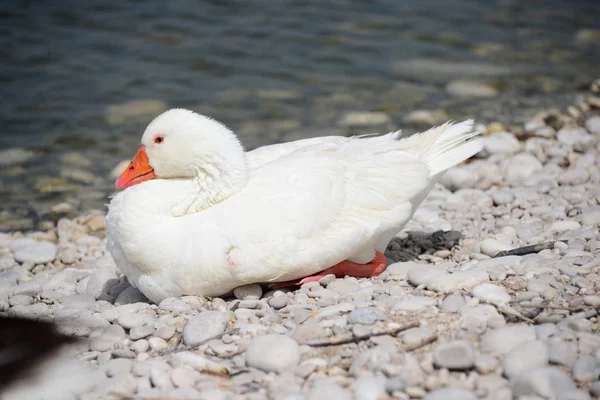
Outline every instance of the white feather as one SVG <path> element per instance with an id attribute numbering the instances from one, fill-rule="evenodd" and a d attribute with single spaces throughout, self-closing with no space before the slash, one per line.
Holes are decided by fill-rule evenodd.
<path id="1" fill-rule="evenodd" d="M 376 251 L 383 251 L 391 238 L 405 225 L 443 171 L 467 159 L 482 148 L 478 142 L 471 140 L 473 123 L 447 124 L 401 140 L 398 132 L 364 138 L 325 137 L 269 146 L 245 153 L 234 145 L 235 141 L 211 138 L 211 135 L 233 135 L 224 132 L 220 124 L 214 132 L 210 129 L 212 121 L 193 113 L 191 121 L 172 123 L 188 127 L 195 126 L 194 132 L 173 130 L 156 123 L 153 130 L 169 130 L 170 139 L 181 153 L 181 158 L 195 164 L 203 172 L 203 163 L 209 162 L 217 173 L 201 178 L 157 179 L 138 184 L 116 195 L 111 201 L 107 222 L 109 248 L 117 264 L 135 286 L 156 303 L 168 296 L 193 295 L 221 295 L 240 285 L 256 282 L 278 282 L 301 278 L 321 271 L 345 260 L 368 263 Z M 201 154 L 187 154 L 195 148 L 187 142 L 200 139 L 204 146 Z M 168 160 L 168 177 L 177 177 L 177 160 Z M 186 214 L 174 216 L 173 209 L 181 210 L 180 204 L 186 204 Z M 247 165 L 246 171 L 227 171 L 233 166 Z M 161 118 L 163 124 L 169 124 L 169 118 Z M 248 179 L 227 180 L 230 176 Z M 144 136 L 152 137 L 153 131 L 147 131 Z M 222 176 L 227 181 L 221 182 L 215 176 Z"/>

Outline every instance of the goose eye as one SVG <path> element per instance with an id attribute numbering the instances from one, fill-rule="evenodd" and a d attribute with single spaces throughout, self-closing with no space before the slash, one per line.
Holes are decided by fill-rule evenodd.
<path id="1" fill-rule="evenodd" d="M 154 142 L 155 144 L 159 144 L 163 142 L 164 140 L 164 136 L 160 135 L 159 135 L 154 138 Z"/>

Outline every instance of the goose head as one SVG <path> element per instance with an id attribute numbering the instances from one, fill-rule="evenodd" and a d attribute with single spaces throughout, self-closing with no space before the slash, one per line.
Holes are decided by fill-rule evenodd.
<path id="1" fill-rule="evenodd" d="M 156 117 L 147 127 L 141 139 L 141 146 L 127 168 L 118 178 L 115 183 L 115 189 L 122 190 L 147 181 L 158 179 L 181 180 L 193 180 L 201 185 L 226 186 L 245 184 L 247 177 L 247 168 L 244 150 L 235 134 L 218 121 L 185 109 L 171 109 Z"/>

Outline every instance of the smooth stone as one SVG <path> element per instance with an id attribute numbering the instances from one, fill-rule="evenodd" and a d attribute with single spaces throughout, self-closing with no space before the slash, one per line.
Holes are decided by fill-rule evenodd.
<path id="1" fill-rule="evenodd" d="M 600 134 L 600 117 L 599 115 L 595 115 L 588 118 L 585 122 L 585 126 L 590 133 L 595 134 Z"/>
<path id="2" fill-rule="evenodd" d="M 108 377 L 113 377 L 124 376 L 130 373 L 132 369 L 133 364 L 132 360 L 125 358 L 118 358 L 110 360 L 102 367 Z"/>
<path id="3" fill-rule="evenodd" d="M 515 398 L 522 398 L 526 396 L 536 396 L 543 399 L 562 399 L 564 394 L 577 390 L 577 388 L 574 381 L 566 374 L 557 368 L 549 367 L 544 367 L 526 371 L 510 381 L 511 389 Z"/>
<path id="4" fill-rule="evenodd" d="M 510 244 L 503 243 L 495 239 L 484 239 L 481 243 L 480 248 L 482 253 L 491 257 L 495 256 L 499 252 L 513 249 L 515 247 Z"/>
<path id="5" fill-rule="evenodd" d="M 513 134 L 506 132 L 497 132 L 487 136 L 481 138 L 483 145 L 483 149 L 485 153 L 492 154 L 513 154 L 518 153 L 521 149 L 521 145 L 517 138 Z"/>
<path id="6" fill-rule="evenodd" d="M 577 359 L 573 366 L 572 373 L 575 380 L 582 384 L 587 384 L 593 381 L 600 379 L 600 361 L 596 357 L 588 355 L 584 355 Z"/>
<path id="7" fill-rule="evenodd" d="M 456 167 L 449 170 L 440 178 L 439 182 L 444 186 L 449 189 L 453 191 L 460 189 L 469 188 L 475 188 L 480 180 L 480 176 L 478 172 L 474 168 L 462 167 Z"/>
<path id="8" fill-rule="evenodd" d="M 168 344 L 165 339 L 158 337 L 151 337 L 147 340 L 151 349 L 156 352 L 161 352 L 167 349 L 168 348 Z"/>
<path id="9" fill-rule="evenodd" d="M 558 329 L 556 325 L 552 323 L 544 323 L 535 326 L 536 334 L 538 340 L 545 340 L 551 338 L 551 337 L 556 335 L 558 331 Z"/>
<path id="10" fill-rule="evenodd" d="M 495 205 L 502 205 L 509 204 L 513 202 L 515 198 L 513 194 L 508 190 L 499 190 L 499 191 L 492 193 L 492 198 L 494 202 Z"/>
<path id="11" fill-rule="evenodd" d="M 436 347 L 433 354 L 434 363 L 439 367 L 454 370 L 459 370 L 470 369 L 475 365 L 476 357 L 476 351 L 470 342 L 459 340 L 458 340 L 442 344 Z"/>
<path id="12" fill-rule="evenodd" d="M 354 310 L 349 313 L 348 318 L 348 323 L 355 324 L 371 325 L 379 321 L 385 321 L 386 317 L 385 313 L 381 310 L 375 307 L 369 307 L 365 308 L 359 308 Z"/>
<path id="13" fill-rule="evenodd" d="M 260 299 L 262 296 L 262 287 L 258 284 L 250 284 L 237 287 L 233 290 L 234 296 L 238 299 L 244 300 L 250 298 Z"/>
<path id="14" fill-rule="evenodd" d="M 331 283 L 327 285 L 327 289 L 335 292 L 343 296 L 351 294 L 361 289 L 360 285 L 356 280 L 348 279 L 337 279 Z"/>
<path id="15" fill-rule="evenodd" d="M 270 298 L 269 297 L 268 303 L 270 306 L 276 310 L 278 310 L 287 306 L 289 301 L 288 297 L 286 296 L 274 296 Z"/>
<path id="16" fill-rule="evenodd" d="M 473 393 L 467 390 L 458 388 L 443 388 L 445 389 L 440 389 L 430 392 L 425 395 L 424 400 L 477 400 L 477 396 Z"/>
<path id="17" fill-rule="evenodd" d="M 66 307 L 66 306 L 74 308 L 90 308 L 94 306 L 96 301 L 93 295 L 86 294 L 76 294 L 72 295 L 66 296 L 60 299 L 61 304 Z"/>
<path id="18" fill-rule="evenodd" d="M 12 307 L 21 306 L 28 306 L 34 303 L 34 300 L 32 296 L 22 295 L 14 295 L 9 298 L 9 303 Z"/>
<path id="19" fill-rule="evenodd" d="M 413 328 L 406 331 L 401 335 L 403 343 L 408 346 L 416 345 L 429 338 L 433 336 L 433 334 L 430 330 L 425 328 L 417 327 L 418 328 Z"/>
<path id="20" fill-rule="evenodd" d="M 352 400 L 353 398 L 350 392 L 339 385 L 335 383 L 331 382 L 316 382 L 310 390 L 307 395 L 306 400 L 324 400 L 328 399 L 333 400 Z"/>
<path id="21" fill-rule="evenodd" d="M 88 310 L 81 310 L 67 309 L 56 312 L 54 321 L 56 329 L 58 332 L 68 336 L 76 336 L 78 337 L 89 336 L 91 332 L 98 328 L 108 327 L 109 323 L 106 319 L 93 315 Z"/>
<path id="22" fill-rule="evenodd" d="M 457 312 L 465 304 L 465 300 L 463 296 L 459 294 L 455 293 L 451 293 L 444 298 L 441 305 L 441 309 L 447 312 Z"/>
<path id="23" fill-rule="evenodd" d="M 206 311 L 189 319 L 183 330 L 183 339 L 185 344 L 189 346 L 197 345 L 213 337 L 223 333 L 225 330 L 229 321 L 229 317 L 226 312 L 218 311 Z"/>
<path id="24" fill-rule="evenodd" d="M 295 366 L 299 363 L 300 357 L 300 347 L 296 341 L 287 336 L 281 335 L 265 335 L 254 339 L 247 348 L 246 353 L 246 366 L 256 368 L 268 372 L 275 371 L 273 372 L 282 371 Z"/>
<path id="25" fill-rule="evenodd" d="M 102 352 L 113 350 L 122 346 L 126 338 L 125 330 L 120 325 L 110 325 L 94 332 L 90 336 L 90 350 Z"/>
<path id="26" fill-rule="evenodd" d="M 534 156 L 528 153 L 520 153 L 510 158 L 504 165 L 503 173 L 506 180 L 511 181 L 528 178 L 536 172 L 542 170 L 543 166 L 541 162 Z"/>
<path id="27" fill-rule="evenodd" d="M 476 356 L 475 367 L 478 372 L 482 374 L 487 374 L 493 371 L 498 367 L 499 363 L 498 359 L 494 357 L 487 354 L 479 354 Z"/>
<path id="28" fill-rule="evenodd" d="M 549 353 L 547 345 L 544 342 L 537 340 L 522 343 L 511 350 L 504 356 L 503 364 L 504 374 L 510 379 L 515 378 L 524 372 L 530 370 L 546 366 L 549 360 Z"/>
<path id="29" fill-rule="evenodd" d="M 194 386 L 196 382 L 200 379 L 200 372 L 196 371 L 197 370 L 185 366 L 173 368 L 171 372 L 171 380 L 175 387 L 182 388 L 190 388 Z"/>
<path id="30" fill-rule="evenodd" d="M 561 232 L 578 229 L 580 228 L 580 226 L 579 222 L 575 221 L 556 221 L 551 225 L 550 230 L 554 232 Z"/>
<path id="31" fill-rule="evenodd" d="M 391 276 L 397 277 L 400 279 L 408 279 L 408 273 L 413 267 L 418 268 L 428 268 L 427 264 L 418 263 L 416 262 L 409 261 L 407 262 L 398 262 L 391 264 L 386 268 L 386 272 Z"/>
<path id="32" fill-rule="evenodd" d="M 364 378 L 358 379 L 354 385 L 354 400 L 378 400 L 386 394 L 386 381 L 385 377 L 372 377 Z"/>
<path id="33" fill-rule="evenodd" d="M 147 314 L 130 312 L 125 312 L 117 316 L 117 323 L 126 329 L 131 329 L 142 326 L 147 325 L 153 325 L 154 319 L 151 315 Z"/>
<path id="34" fill-rule="evenodd" d="M 480 351 L 487 353 L 496 353 L 505 354 L 522 343 L 536 340 L 536 334 L 534 326 L 520 325 L 511 325 L 488 331 L 482 336 L 480 344 Z"/>
<path id="35" fill-rule="evenodd" d="M 409 282 L 416 286 L 426 284 L 433 278 L 437 276 L 444 275 L 449 275 L 445 267 L 418 265 L 408 271 L 408 278 Z"/>
<path id="36" fill-rule="evenodd" d="M 586 129 L 579 127 L 574 128 L 564 128 L 560 129 L 557 133 L 557 138 L 559 142 L 564 144 L 569 147 L 575 149 L 573 150 L 584 152 L 594 144 L 595 140 L 594 136 L 587 133 Z"/>
<path id="37" fill-rule="evenodd" d="M 150 347 L 148 341 L 144 339 L 139 339 L 141 340 L 136 340 L 132 345 L 132 349 L 137 353 L 143 353 L 147 352 Z"/>
<path id="38" fill-rule="evenodd" d="M 11 296 L 20 295 L 34 296 L 42 291 L 42 283 L 32 280 L 25 282 L 12 288 L 11 292 Z"/>
<path id="39" fill-rule="evenodd" d="M 21 263 L 29 262 L 35 264 L 43 264 L 53 262 L 56 258 L 58 251 L 58 247 L 54 243 L 46 242 L 38 242 L 25 247 L 24 247 L 16 251 L 14 255 L 15 260 Z"/>
<path id="40" fill-rule="evenodd" d="M 141 302 L 148 302 L 148 300 L 145 295 L 144 295 L 136 288 L 132 286 L 129 286 L 118 295 L 114 303 L 116 307 L 117 306 L 136 303 Z"/>
<path id="41" fill-rule="evenodd" d="M 154 327 L 151 325 L 142 325 L 144 326 L 139 326 L 135 327 L 130 330 L 129 335 L 132 340 L 137 340 L 145 338 L 153 334 L 154 332 Z"/>
<path id="42" fill-rule="evenodd" d="M 421 296 L 407 295 L 403 295 L 398 298 L 392 305 L 392 310 L 399 311 L 417 311 L 428 307 L 437 305 L 437 300 L 427 297 Z"/>
<path id="43" fill-rule="evenodd" d="M 164 309 L 176 314 L 181 313 L 186 313 L 192 310 L 191 305 L 179 298 L 169 297 L 162 300 L 159 304 L 159 308 Z"/>
<path id="44" fill-rule="evenodd" d="M 504 304 L 508 303 L 511 299 L 511 297 L 502 286 L 496 285 L 489 283 L 484 283 L 473 287 L 472 292 L 473 296 L 483 302 L 491 304 Z"/>
<path id="45" fill-rule="evenodd" d="M 438 275 L 430 279 L 427 283 L 427 289 L 437 292 L 445 293 L 461 289 L 465 290 L 469 290 L 474 286 L 481 283 L 489 281 L 489 275 L 487 271 L 479 268 L 466 271 L 460 271 L 446 275 Z"/>
<path id="46" fill-rule="evenodd" d="M 572 341 L 565 341 L 559 338 L 553 338 L 548 342 L 549 354 L 549 361 L 554 364 L 563 365 L 571 368 L 577 359 L 578 350 L 576 342 Z"/>

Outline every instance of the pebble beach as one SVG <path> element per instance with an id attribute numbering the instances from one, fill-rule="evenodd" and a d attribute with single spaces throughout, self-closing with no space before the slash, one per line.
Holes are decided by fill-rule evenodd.
<path id="1" fill-rule="evenodd" d="M 39 381 L 23 380 L 6 389 L 1 399 L 153 399 L 256 400 L 268 399 L 445 400 L 497 400 L 524 399 L 586 400 L 600 397 L 600 80 L 596 80 L 567 107 L 544 110 L 524 123 L 499 121 L 481 125 L 485 149 L 466 163 L 450 170 L 431 192 L 404 230 L 396 235 L 386 251 L 390 266 L 379 277 L 368 279 L 326 277 L 297 287 L 274 290 L 258 283 L 238 288 L 223 299 L 192 296 L 166 299 L 154 305 L 127 282 L 106 250 L 104 210 L 87 211 L 61 218 L 39 230 L 12 230 L 0 234 L 0 314 L 53 322 L 60 333 L 82 339 L 37 368 Z M 42 377 L 50 383 L 41 388 Z"/>

